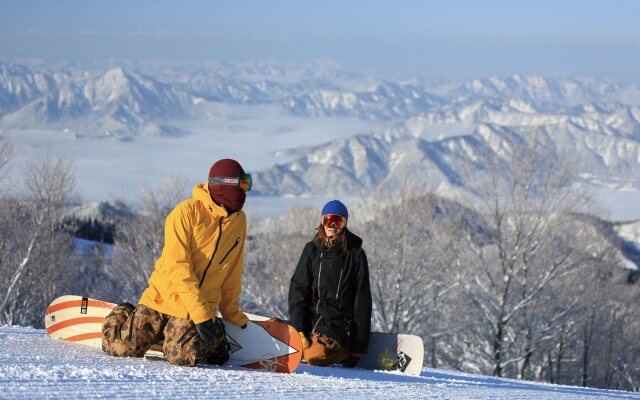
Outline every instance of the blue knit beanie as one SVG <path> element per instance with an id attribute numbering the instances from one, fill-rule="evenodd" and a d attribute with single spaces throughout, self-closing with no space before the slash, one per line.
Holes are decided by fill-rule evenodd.
<path id="1" fill-rule="evenodd" d="M 332 200 L 325 204 L 322 210 L 321 215 L 332 214 L 340 215 L 348 219 L 348 212 L 347 208 L 343 203 L 338 200 Z"/>

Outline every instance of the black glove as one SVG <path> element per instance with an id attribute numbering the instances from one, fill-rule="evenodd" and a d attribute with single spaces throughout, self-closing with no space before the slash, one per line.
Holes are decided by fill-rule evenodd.
<path id="1" fill-rule="evenodd" d="M 230 356 L 230 346 L 227 340 L 223 340 L 209 356 L 207 360 L 208 364 L 216 365 L 220 366 L 224 364 L 229 360 Z"/>
<path id="2" fill-rule="evenodd" d="M 353 368 L 357 365 L 360 360 L 361 355 L 357 354 L 352 354 L 350 358 L 342 363 L 342 366 L 346 368 Z"/>
<path id="3" fill-rule="evenodd" d="M 220 333 L 218 332 L 220 331 L 212 319 L 203 322 L 195 325 L 197 332 L 201 339 L 208 343 L 217 341 Z"/>

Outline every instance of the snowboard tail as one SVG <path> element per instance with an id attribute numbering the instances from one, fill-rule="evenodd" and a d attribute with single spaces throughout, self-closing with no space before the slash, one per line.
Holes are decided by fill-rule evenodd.
<path id="1" fill-rule="evenodd" d="M 295 371 L 302 359 L 302 343 L 297 331 L 289 325 L 260 316 L 245 313 L 250 320 L 245 330 L 240 328 L 223 319 L 228 339 L 231 346 L 229 364 L 242 367 L 289 373 Z M 102 324 L 104 319 L 117 304 L 79 296 L 67 295 L 55 299 L 48 307 L 45 314 L 45 326 L 49 335 L 54 338 L 96 347 L 102 347 Z M 162 347 L 162 342 L 154 344 L 145 355 L 158 356 L 163 356 Z"/>
<path id="2" fill-rule="evenodd" d="M 422 339 L 419 336 L 406 334 L 371 332 L 369 340 L 368 353 L 363 355 L 357 365 L 358 368 L 377 370 L 382 370 L 399 371 L 405 374 L 419 376 L 422 370 L 424 355 L 424 347 Z"/>
<path id="3" fill-rule="evenodd" d="M 115 305 L 111 303 L 85 298 L 74 298 L 77 296 L 64 296 L 56 300 L 47 308 L 45 318 L 45 325 L 50 336 L 72 342 L 84 342 L 101 346 L 102 332 L 102 321 Z M 79 311 L 77 316 L 72 316 L 78 309 Z M 63 297 L 68 297 L 68 299 L 63 299 Z"/>

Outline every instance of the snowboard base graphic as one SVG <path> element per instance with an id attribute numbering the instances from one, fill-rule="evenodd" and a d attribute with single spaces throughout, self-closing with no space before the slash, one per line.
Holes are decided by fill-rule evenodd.
<path id="1" fill-rule="evenodd" d="M 261 316 L 245 313 L 250 320 L 246 328 L 242 329 L 224 320 L 228 340 L 231 346 L 229 365 L 287 373 L 293 372 L 298 366 L 302 357 L 302 344 L 298 333 L 294 328 L 284 323 L 271 320 Z M 55 299 L 48 307 L 45 314 L 45 326 L 50 337 L 63 340 L 101 348 L 102 338 L 102 321 L 116 305 L 111 303 L 80 296 L 68 295 Z M 156 356 L 163 356 L 162 349 L 162 342 L 156 344 L 145 354 Z"/>
<path id="2" fill-rule="evenodd" d="M 424 355 L 424 347 L 422 339 L 419 336 L 406 334 L 389 333 L 371 332 L 369 340 L 368 353 L 362 356 L 356 367 L 359 368 L 375 370 L 393 370 L 402 372 L 409 375 L 419 376 L 422 370 Z"/>

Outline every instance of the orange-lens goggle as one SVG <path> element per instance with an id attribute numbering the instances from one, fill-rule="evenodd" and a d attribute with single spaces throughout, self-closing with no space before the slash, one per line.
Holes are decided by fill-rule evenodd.
<path id="1" fill-rule="evenodd" d="M 250 191 L 252 186 L 252 179 L 250 174 L 242 174 L 237 177 L 211 177 L 207 180 L 209 184 L 217 184 L 238 186 L 241 189 L 246 192 Z"/>
<path id="2" fill-rule="evenodd" d="M 345 227 L 346 225 L 346 219 L 344 216 L 335 214 L 326 214 L 322 216 L 322 222 L 324 226 L 331 228 L 341 229 Z"/>

